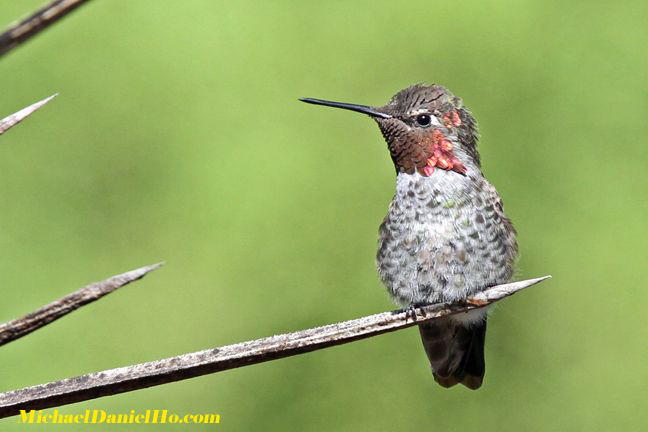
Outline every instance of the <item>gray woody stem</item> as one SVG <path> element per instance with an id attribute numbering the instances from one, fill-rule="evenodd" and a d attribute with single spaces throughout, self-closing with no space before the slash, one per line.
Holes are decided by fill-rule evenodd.
<path id="1" fill-rule="evenodd" d="M 89 303 L 93 302 L 127 284 L 143 277 L 151 271 L 158 268 L 163 264 L 159 263 L 141 268 L 118 275 L 112 277 L 103 281 L 91 284 L 16 320 L 0 325 L 0 346 L 20 338 L 52 322 Z"/>
<path id="2" fill-rule="evenodd" d="M 0 34 L 0 56 L 4 55 L 19 45 L 37 34 L 75 9 L 89 0 L 55 0 L 37 11 L 24 20 L 8 28 L 4 33 Z"/>
<path id="3" fill-rule="evenodd" d="M 435 319 L 485 306 L 548 278 L 546 277 L 510 283 L 489 288 L 461 304 L 436 304 L 415 309 L 416 320 L 411 319 L 413 313 L 404 311 L 387 312 L 292 333 L 269 337 L 164 359 L 90 374 L 0 394 L 0 418 L 16 415 L 22 410 L 44 409 L 163 384 L 244 366 L 291 356 L 346 343 L 409 327 L 422 322 Z"/>
<path id="4" fill-rule="evenodd" d="M 12 127 L 20 122 L 40 108 L 46 104 L 59 94 L 57 93 L 37 102 L 13 114 L 6 117 L 0 121 L 0 136 Z"/>

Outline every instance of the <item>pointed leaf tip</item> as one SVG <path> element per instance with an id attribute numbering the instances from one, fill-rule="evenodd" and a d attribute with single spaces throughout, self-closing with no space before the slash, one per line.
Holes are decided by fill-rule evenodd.
<path id="1" fill-rule="evenodd" d="M 6 117 L 0 121 L 0 135 L 4 133 L 12 127 L 20 122 L 40 108 L 49 102 L 54 98 L 60 94 L 58 92 L 29 106 L 20 110 L 15 113 L 11 115 Z"/>

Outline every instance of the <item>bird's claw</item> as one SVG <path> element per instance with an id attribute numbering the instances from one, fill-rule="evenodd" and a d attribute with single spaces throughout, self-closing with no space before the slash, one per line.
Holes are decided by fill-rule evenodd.
<path id="1" fill-rule="evenodd" d="M 406 314 L 406 322 L 409 317 L 411 317 L 413 322 L 417 322 L 417 314 L 416 312 L 418 308 L 429 305 L 429 303 L 423 302 L 419 302 L 417 303 L 413 303 L 408 306 L 408 307 L 403 310 Z M 423 318 L 427 316 L 424 310 L 421 309 L 420 311 Z"/>
<path id="2" fill-rule="evenodd" d="M 416 322 L 417 318 L 416 313 L 416 307 L 414 304 L 410 304 L 405 310 L 405 314 L 406 321 L 411 316 L 413 322 Z"/>

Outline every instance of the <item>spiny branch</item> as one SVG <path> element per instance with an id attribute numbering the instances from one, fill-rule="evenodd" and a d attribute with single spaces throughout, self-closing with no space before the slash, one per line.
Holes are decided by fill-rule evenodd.
<path id="1" fill-rule="evenodd" d="M 405 311 L 387 312 L 315 328 L 182 355 L 165 359 L 94 373 L 0 394 L 0 418 L 16 415 L 22 410 L 44 409 L 140 389 L 295 355 L 309 352 L 366 338 L 412 326 L 416 324 L 485 306 L 549 278 L 545 277 L 495 286 L 476 295 L 463 304 L 436 304 L 414 309 L 415 319 L 410 319 L 413 312 Z"/>
<path id="2" fill-rule="evenodd" d="M 103 281 L 91 284 L 16 320 L 0 325 L 0 346 L 20 338 L 52 322 L 89 303 L 93 302 L 127 284 L 142 278 L 151 271 L 160 267 L 162 262 L 117 275 Z"/>
<path id="3" fill-rule="evenodd" d="M 54 97 L 58 96 L 58 93 L 55 94 L 37 102 L 13 114 L 6 117 L 0 121 L 0 136 L 4 133 L 9 129 L 17 124 L 53 99 Z"/>
<path id="4" fill-rule="evenodd" d="M 0 57 L 4 55 L 27 40 L 34 36 L 89 0 L 55 0 L 37 11 L 27 18 L 20 22 L 8 28 L 5 32 L 0 35 Z"/>

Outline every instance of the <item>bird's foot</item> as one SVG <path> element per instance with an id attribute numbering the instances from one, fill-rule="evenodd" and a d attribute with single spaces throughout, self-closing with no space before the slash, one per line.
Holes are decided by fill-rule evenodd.
<path id="1" fill-rule="evenodd" d="M 401 310 L 401 312 L 405 312 L 406 314 L 406 322 L 409 317 L 411 317 L 413 322 L 417 322 L 417 318 L 416 309 L 425 306 L 429 305 L 431 303 L 423 302 L 417 302 L 411 304 L 406 308 Z M 426 317 L 425 311 L 421 310 L 422 317 Z"/>

